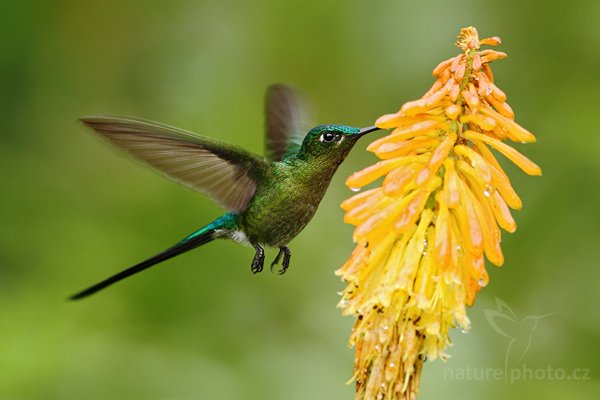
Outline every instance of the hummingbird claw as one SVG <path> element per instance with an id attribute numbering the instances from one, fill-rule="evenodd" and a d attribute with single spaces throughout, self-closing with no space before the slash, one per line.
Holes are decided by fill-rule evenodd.
<path id="1" fill-rule="evenodd" d="M 273 270 L 274 266 L 278 264 L 280 259 L 284 252 L 283 248 L 280 248 L 278 254 L 274 260 L 271 264 L 270 267 L 270 271 L 273 272 Z"/>
<path id="2" fill-rule="evenodd" d="M 252 262 L 251 267 L 251 272 L 255 274 L 260 272 L 263 270 L 264 262 L 264 255 L 257 252 Z"/>
<path id="3" fill-rule="evenodd" d="M 286 246 L 282 246 L 276 260 L 280 259 L 279 258 L 279 256 L 283 251 L 284 257 L 282 264 L 282 267 L 279 272 L 280 275 L 283 275 L 287 270 L 290 264 L 291 254 L 291 253 L 290 249 Z"/>
<path id="4" fill-rule="evenodd" d="M 261 246 L 256 243 L 252 243 L 252 246 L 255 248 L 256 252 L 253 260 L 251 266 L 251 271 L 255 274 L 260 272 L 263 270 L 264 262 L 264 250 Z"/>
<path id="5" fill-rule="evenodd" d="M 286 246 L 280 246 L 278 254 L 272 263 L 271 262 L 270 269 L 272 273 L 273 271 L 274 266 L 278 264 L 280 259 L 282 255 L 284 256 L 283 260 L 282 267 L 278 272 L 280 275 L 284 274 L 287 270 L 289 266 L 290 263 L 291 253 L 290 249 Z"/>

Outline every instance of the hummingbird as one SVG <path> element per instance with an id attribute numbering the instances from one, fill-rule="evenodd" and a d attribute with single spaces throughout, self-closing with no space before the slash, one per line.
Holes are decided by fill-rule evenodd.
<path id="1" fill-rule="evenodd" d="M 168 177 L 208 196 L 229 212 L 195 231 L 165 250 L 90 287 L 71 296 L 71 300 L 82 299 L 124 279 L 169 259 L 217 239 L 226 239 L 252 246 L 256 252 L 250 266 L 253 274 L 263 271 L 265 257 L 264 246 L 279 248 L 279 252 L 271 265 L 271 271 L 282 259 L 280 273 L 285 273 L 290 264 L 291 252 L 287 244 L 301 232 L 313 217 L 337 169 L 361 137 L 380 128 L 374 126 L 359 128 L 343 125 L 320 125 L 310 129 L 302 139 L 298 128 L 304 113 L 301 99 L 292 88 L 277 83 L 267 89 L 265 103 L 265 157 L 259 157 L 242 148 L 166 125 L 141 119 L 106 116 L 87 116 L 80 119 L 82 123 L 113 144 L 124 150 L 135 159 L 154 168 Z"/>

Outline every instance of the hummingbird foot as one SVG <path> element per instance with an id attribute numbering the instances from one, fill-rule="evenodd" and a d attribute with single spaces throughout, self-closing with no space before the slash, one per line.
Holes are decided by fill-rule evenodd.
<path id="1" fill-rule="evenodd" d="M 264 250 L 258 243 L 252 242 L 251 243 L 254 248 L 255 248 L 256 252 L 253 260 L 251 266 L 251 271 L 255 274 L 262 271 L 263 269 L 265 256 L 264 255 Z"/>
<path id="2" fill-rule="evenodd" d="M 291 257 L 291 253 L 290 249 L 286 246 L 282 246 L 279 248 L 279 252 L 275 259 L 272 263 L 270 267 L 271 272 L 273 272 L 273 267 L 278 264 L 280 259 L 282 255 L 284 256 L 282 264 L 282 269 L 278 270 L 280 275 L 284 274 L 287 270 L 289 266 Z"/>
<path id="3" fill-rule="evenodd" d="M 283 254 L 284 253 L 283 248 L 280 247 L 277 255 L 273 262 L 271 263 L 270 267 L 270 271 L 273 272 L 273 270 L 274 266 L 278 264 L 280 259 Z"/>

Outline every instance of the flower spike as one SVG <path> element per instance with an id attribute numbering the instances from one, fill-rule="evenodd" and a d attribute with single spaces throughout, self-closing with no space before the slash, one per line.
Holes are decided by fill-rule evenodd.
<path id="1" fill-rule="evenodd" d="M 357 317 L 349 343 L 356 348 L 354 372 L 357 399 L 413 399 L 417 396 L 421 370 L 426 359 L 446 359 L 450 327 L 468 331 L 471 326 L 465 308 L 472 305 L 479 290 L 488 284 L 489 278 L 485 268 L 485 259 L 498 266 L 505 262 L 500 245 L 501 229 L 514 233 L 517 227 L 509 209 L 520 209 L 522 204 L 492 150 L 497 151 L 530 175 L 541 175 L 541 168 L 505 142 L 532 143 L 536 137 L 514 121 L 514 112 L 506 102 L 507 96 L 494 82 L 490 62 L 506 58 L 505 53 L 480 47 L 500 45 L 501 41 L 497 36 L 480 40 L 476 28 L 468 27 L 461 30 L 456 44 L 463 52 L 439 64 L 433 71 L 436 81 L 422 98 L 403 104 L 398 112 L 381 116 L 374 125 L 382 129 L 394 129 L 390 134 L 371 143 L 367 148 L 382 160 L 351 175 L 345 183 L 356 190 L 383 177 L 381 186 L 357 194 L 344 202 L 345 222 L 356 226 L 353 237 L 357 245 L 347 262 L 336 273 L 348 284 L 338 305 L 344 314 Z"/>

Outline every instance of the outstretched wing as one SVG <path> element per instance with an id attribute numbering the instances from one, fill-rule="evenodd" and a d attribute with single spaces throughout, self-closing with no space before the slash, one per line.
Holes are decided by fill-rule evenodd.
<path id="1" fill-rule="evenodd" d="M 101 116 L 92 116 L 80 118 L 84 124 L 93 129 L 114 144 L 122 148 L 137 159 L 155 168 L 170 178 L 209 196 L 223 207 L 234 212 L 242 212 L 255 192 L 257 185 L 255 178 L 264 161 L 238 147 L 226 145 L 212 139 L 195 135 L 189 132 L 165 125 L 138 119 Z"/>
<path id="2" fill-rule="evenodd" d="M 271 85 L 267 90 L 265 101 L 265 114 L 266 119 L 265 128 L 265 152 L 268 159 L 272 161 L 279 161 L 283 159 L 286 154 L 297 152 L 301 145 L 304 135 L 304 131 L 308 117 L 306 108 L 306 104 L 298 94 L 290 87 L 280 84 Z"/>

